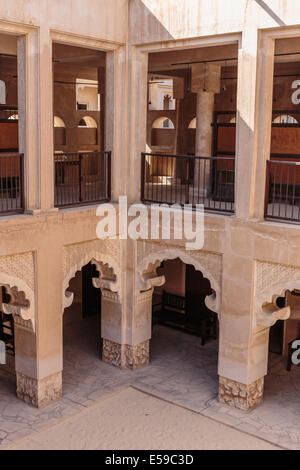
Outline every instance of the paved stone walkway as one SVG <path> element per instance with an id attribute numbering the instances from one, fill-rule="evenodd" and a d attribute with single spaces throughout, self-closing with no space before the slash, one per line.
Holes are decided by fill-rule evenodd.
<path id="1" fill-rule="evenodd" d="M 141 449 L 152 450 L 191 450 L 195 449 L 206 450 L 278 450 L 278 447 L 242 432 L 193 412 L 148 395 L 142 392 L 128 388 L 83 410 L 69 418 L 47 429 L 11 446 L 10 450 L 137 450 Z"/>
<path id="2" fill-rule="evenodd" d="M 162 327 L 155 327 L 151 347 L 151 365 L 135 372 L 119 370 L 99 360 L 99 348 L 97 340 L 98 327 L 93 318 L 65 327 L 63 390 L 63 398 L 40 410 L 28 406 L 15 397 L 15 376 L 0 367 L 0 449 L 6 448 L 13 443 L 73 415 L 93 405 L 98 401 L 130 386 L 191 410 L 233 427 L 240 431 L 246 432 L 280 446 L 291 449 L 300 449 L 300 368 L 296 367 L 289 373 L 284 370 L 284 366 L 279 356 L 271 356 L 271 369 L 266 379 L 264 404 L 248 414 L 219 404 L 217 400 L 218 387 L 217 366 L 217 342 L 212 342 L 202 347 L 199 338 Z"/>

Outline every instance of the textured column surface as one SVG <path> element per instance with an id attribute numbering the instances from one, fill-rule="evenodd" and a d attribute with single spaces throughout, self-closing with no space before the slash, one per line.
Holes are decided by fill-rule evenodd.
<path id="1" fill-rule="evenodd" d="M 40 408 L 47 405 L 53 401 L 54 401 L 62 397 L 62 373 L 60 372 L 39 380 L 25 375 L 19 372 L 16 372 L 17 386 L 17 397 L 22 400 L 26 403 L 34 406 Z"/>
<path id="2" fill-rule="evenodd" d="M 148 364 L 149 362 L 149 340 L 134 346 L 130 345 L 122 345 L 109 340 L 103 339 L 103 349 L 102 360 L 107 363 L 115 366 L 122 369 L 126 369 L 135 370 Z"/>
<path id="3" fill-rule="evenodd" d="M 236 408 L 240 409 L 244 411 L 249 411 L 257 406 L 262 403 L 263 399 L 264 382 L 264 378 L 259 379 L 251 384 L 247 385 L 219 376 L 219 402 L 224 403 Z"/>
<path id="4" fill-rule="evenodd" d="M 195 154 L 198 156 L 205 156 L 212 157 L 212 139 L 213 131 L 212 127 L 214 104 L 214 93 L 205 92 L 197 93 L 197 122 L 196 133 Z M 210 174 L 210 160 L 195 160 L 194 179 L 194 184 L 200 195 L 205 196 L 209 194 Z"/>

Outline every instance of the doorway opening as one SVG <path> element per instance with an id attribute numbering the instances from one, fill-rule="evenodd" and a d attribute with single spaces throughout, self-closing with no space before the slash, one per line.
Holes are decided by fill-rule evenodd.
<path id="1" fill-rule="evenodd" d="M 64 392 L 68 393 L 72 391 L 72 385 L 79 382 L 89 375 L 90 371 L 89 367 L 94 367 L 98 357 L 100 363 L 102 352 L 101 325 L 101 290 L 93 287 L 93 279 L 99 278 L 99 273 L 95 265 L 90 262 L 76 273 L 75 277 L 70 281 L 68 290 L 74 294 L 74 300 L 71 306 L 65 309 L 64 313 L 63 324 L 64 367 L 63 372 L 63 380 Z"/>

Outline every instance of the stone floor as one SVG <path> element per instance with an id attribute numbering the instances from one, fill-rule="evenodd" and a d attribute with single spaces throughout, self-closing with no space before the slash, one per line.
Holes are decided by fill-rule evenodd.
<path id="1" fill-rule="evenodd" d="M 135 389 L 129 387 L 117 393 L 111 394 L 107 397 L 61 421 L 10 446 L 8 450 L 138 450 L 142 449 L 151 450 L 191 450 L 195 449 L 208 450 L 282 450 L 279 447 L 189 410 L 170 403 Z"/>
<path id="2" fill-rule="evenodd" d="M 151 343 L 151 365 L 135 372 L 121 371 L 99 360 L 99 354 L 97 318 L 92 318 L 68 325 L 64 328 L 64 353 L 63 398 L 56 402 L 40 410 L 31 407 L 18 400 L 15 396 L 15 379 L 12 373 L 0 366 L 0 449 L 6 448 L 15 442 L 62 420 L 112 394 L 130 386 L 191 410 L 250 434 L 289 449 L 300 449 L 300 368 L 296 367 L 289 373 L 285 371 L 283 362 L 279 356 L 270 356 L 270 371 L 265 382 L 265 397 L 262 405 L 251 412 L 245 413 L 220 404 L 217 400 L 218 387 L 217 370 L 218 342 L 212 342 L 202 347 L 199 338 L 160 326 L 155 326 Z"/>

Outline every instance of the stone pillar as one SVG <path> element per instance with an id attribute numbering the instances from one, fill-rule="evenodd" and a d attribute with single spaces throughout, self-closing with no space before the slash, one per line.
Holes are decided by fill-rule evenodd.
<path id="1" fill-rule="evenodd" d="M 263 400 L 264 378 L 259 379 L 249 385 L 234 381 L 220 376 L 219 379 L 219 399 L 220 403 L 227 404 L 244 411 L 249 411 L 259 405 Z"/>
<path id="2" fill-rule="evenodd" d="M 141 190 L 141 152 L 146 151 L 147 131 L 147 98 L 148 76 L 148 54 L 140 51 L 137 47 L 129 45 L 128 50 L 128 112 L 126 116 L 128 126 L 126 132 L 128 137 L 122 142 L 127 142 L 127 159 L 124 158 L 124 150 L 125 144 L 122 145 L 123 159 L 127 161 L 127 165 L 125 171 L 122 175 L 121 179 L 126 181 L 126 193 L 128 197 L 128 202 L 136 202 L 140 200 Z M 133 180 L 137 184 L 131 184 Z"/>
<path id="3" fill-rule="evenodd" d="M 243 222 L 235 221 L 231 226 L 231 231 L 227 240 L 222 263 L 223 267 L 222 282 L 222 302 L 220 320 L 219 359 L 218 373 L 220 377 L 219 401 L 244 410 L 248 410 L 261 403 L 263 396 L 263 390 L 264 378 L 267 374 L 269 333 L 269 328 L 260 325 L 255 304 L 256 292 L 256 266 L 253 260 L 254 256 L 253 247 L 249 240 L 249 229 Z"/>
<path id="4" fill-rule="evenodd" d="M 212 129 L 214 106 L 214 101 L 215 93 L 220 93 L 221 70 L 219 66 L 211 64 L 197 64 L 192 67 L 192 76 L 191 91 L 197 94 L 197 121 L 196 132 L 195 155 L 198 156 L 208 157 L 212 156 L 212 150 L 213 128 Z M 194 168 L 194 183 L 196 191 L 194 189 L 194 196 L 207 197 L 210 192 L 210 162 L 207 160 L 196 160 Z"/>
<path id="5" fill-rule="evenodd" d="M 59 268 L 61 264 L 61 252 L 55 244 L 52 249 L 46 244 L 40 246 L 35 255 L 35 280 L 34 309 L 34 323 L 30 320 L 23 320 L 21 316 L 14 315 L 15 325 L 15 364 L 17 383 L 17 397 L 38 408 L 46 405 L 62 396 L 62 324 L 63 320 L 62 303 L 62 275 Z"/>
<path id="6" fill-rule="evenodd" d="M 33 213 L 54 211 L 54 159 L 53 136 L 53 103 L 52 56 L 52 43 L 49 29 L 41 27 L 38 31 L 32 32 L 18 39 L 18 89 L 19 111 L 19 142 L 20 152 L 25 154 L 25 202 L 27 212 Z"/>
<path id="7" fill-rule="evenodd" d="M 239 46 L 237 101 L 237 113 L 236 160 L 235 165 L 236 181 L 235 198 L 236 216 L 241 219 L 250 218 L 264 218 L 264 213 L 266 174 L 266 160 L 270 158 L 273 86 L 274 64 L 274 39 L 268 38 L 261 38 L 257 33 L 256 28 L 246 28 Z"/>
<path id="8" fill-rule="evenodd" d="M 14 315 L 15 345 L 15 359 L 16 381 L 16 393 L 18 398 L 33 406 L 40 408 L 61 397 L 62 395 L 62 375 L 61 371 L 56 372 L 47 376 L 39 378 L 37 344 L 37 332 L 33 330 L 31 321 L 24 320 L 18 315 Z"/>
<path id="9" fill-rule="evenodd" d="M 212 125 L 213 121 L 214 103 L 214 93 L 205 91 L 197 92 L 197 123 L 196 132 L 195 155 L 198 156 L 212 156 L 212 149 L 213 129 Z M 210 189 L 210 162 L 206 160 L 196 160 L 194 170 L 194 184 L 196 189 L 199 188 L 199 195 L 205 197 L 209 195 Z"/>
<path id="10" fill-rule="evenodd" d="M 128 131 L 127 127 L 128 117 L 127 89 L 128 83 L 126 64 L 127 58 L 127 52 L 126 47 L 120 47 L 114 51 L 107 52 L 106 69 L 105 104 L 105 127 L 104 131 L 105 135 L 105 150 L 113 152 L 111 178 L 112 176 L 112 201 L 118 201 L 119 196 L 126 195 L 127 178 L 125 176 L 127 169 L 126 147 L 128 139 Z"/>
<path id="11" fill-rule="evenodd" d="M 151 336 L 152 291 L 143 294 L 138 300 L 136 305 L 134 314 L 135 322 L 133 328 L 127 328 L 124 308 L 118 294 L 104 289 L 102 292 L 102 309 L 101 332 L 103 340 L 103 347 L 102 360 L 107 363 L 122 369 L 128 369 L 135 370 L 149 363 L 149 340 Z"/>

